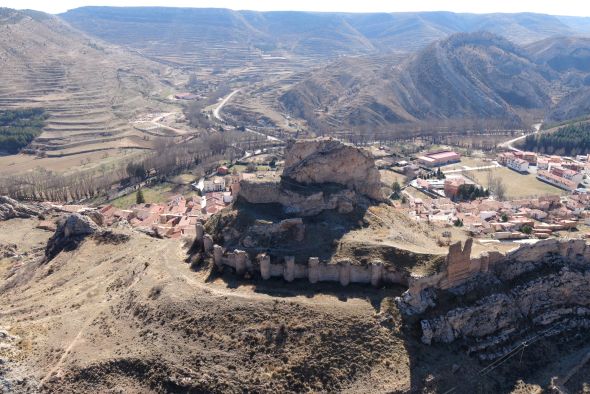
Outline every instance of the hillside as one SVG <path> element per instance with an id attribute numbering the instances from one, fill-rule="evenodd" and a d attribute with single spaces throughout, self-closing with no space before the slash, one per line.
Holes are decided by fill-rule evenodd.
<path id="1" fill-rule="evenodd" d="M 166 108 L 159 101 L 166 87 L 160 79 L 165 77 L 166 69 L 159 64 L 154 63 L 96 39 L 92 39 L 66 25 L 56 17 L 38 12 L 0 9 L 0 110 L 39 108 L 44 109 L 48 117 L 42 133 L 32 144 L 32 149 L 45 151 L 47 155 L 67 155 L 99 149 L 109 149 L 121 147 L 143 147 L 147 145 L 142 133 L 130 127 L 129 120 L 139 114 Z"/>
<path id="2" fill-rule="evenodd" d="M 561 72 L 570 70 L 575 71 L 590 72 L 590 37 L 563 36 L 564 37 L 554 37 L 538 41 L 526 46 L 525 49 L 538 64 L 546 64 L 554 70 Z"/>
<path id="3" fill-rule="evenodd" d="M 503 35 L 522 44 L 557 35 L 585 34 L 590 29 L 590 23 L 584 18 L 560 18 L 554 16 L 528 13 L 512 14 L 459 14 L 448 12 L 350 14 L 344 13 L 277 12 L 234 11 L 225 9 L 166 8 L 157 7 L 81 7 L 59 15 L 74 26 L 86 32 L 111 42 L 129 46 L 154 59 L 183 66 L 219 67 L 241 67 L 246 62 L 260 60 L 262 53 L 271 53 L 275 55 L 325 59 L 344 54 L 351 55 L 397 51 L 414 51 L 454 33 L 486 30 Z"/>
<path id="4" fill-rule="evenodd" d="M 45 222 L 35 216 L 0 220 L 0 381 L 0 391 L 13 393 L 98 392 L 152 393 L 229 393 L 246 392 L 271 393 L 332 392 L 443 392 L 467 393 L 480 392 L 511 393 L 518 386 L 527 386 L 531 393 L 549 386 L 549 378 L 565 373 L 587 350 L 587 337 L 582 329 L 535 341 L 535 346 L 498 365 L 469 352 L 463 342 L 426 345 L 420 341 L 420 321 L 403 315 L 394 300 L 406 287 L 389 285 L 377 288 L 353 283 L 346 287 L 326 282 L 310 284 L 303 279 L 290 283 L 281 279 L 237 278 L 231 269 L 221 272 L 206 266 L 192 267 L 186 261 L 188 249 L 178 240 L 153 238 L 124 226 L 110 229 L 98 227 L 90 218 L 72 214 L 65 220 L 63 213 L 44 211 Z M 486 323 L 491 319 L 509 319 L 495 310 L 484 309 L 484 313 L 474 314 L 472 328 L 495 334 L 498 324 Z M 538 308 L 549 304 L 548 316 L 567 321 L 569 308 L 557 309 L 545 292 L 528 294 Z M 67 228 L 77 232 L 63 238 L 62 250 L 56 250 L 56 234 L 67 234 L 61 226 L 55 233 L 44 229 L 52 221 L 78 223 Z M 462 302 L 442 292 L 446 305 L 437 305 L 434 313 L 445 313 L 454 305 L 467 304 L 479 294 L 471 294 Z M 572 392 L 588 382 L 582 371 Z M 464 324 L 466 307 L 452 310 Z M 587 283 L 579 286 L 580 300 L 585 300 Z M 79 232 L 90 227 L 92 234 Z M 578 287 L 567 287 L 575 294 Z M 553 293 L 564 297 L 560 289 Z M 484 373 L 492 365 L 500 366 Z"/>
<path id="5" fill-rule="evenodd" d="M 556 104 L 547 115 L 546 119 L 549 124 L 560 123 L 569 120 L 587 117 L 590 113 L 590 37 L 555 37 L 542 40 L 526 46 L 525 48 L 535 62 L 549 71 L 548 76 L 553 86 L 554 100 Z"/>
<path id="6" fill-rule="evenodd" d="M 327 128 L 373 128 L 410 122 L 427 122 L 435 120 L 467 120 L 477 118 L 481 120 L 500 120 L 516 125 L 520 124 L 522 112 L 544 110 L 550 106 L 549 83 L 536 65 L 525 51 L 507 40 L 489 33 L 455 34 L 447 39 L 436 42 L 402 61 L 396 62 L 384 57 L 372 62 L 359 62 L 355 59 L 337 62 L 309 75 L 279 98 L 280 105 L 295 116 L 303 117 L 313 124 L 318 123 Z"/>

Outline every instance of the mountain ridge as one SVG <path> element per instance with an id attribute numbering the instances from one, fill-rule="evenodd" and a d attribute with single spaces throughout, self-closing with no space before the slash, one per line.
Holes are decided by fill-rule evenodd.
<path id="1" fill-rule="evenodd" d="M 240 57 L 247 53 L 251 55 L 258 51 L 287 53 L 299 56 L 314 56 L 320 58 L 332 58 L 342 55 L 372 54 L 393 51 L 411 52 L 424 47 L 433 41 L 444 38 L 454 33 L 487 30 L 499 34 L 504 34 L 519 43 L 525 44 L 555 35 L 590 34 L 590 27 L 586 28 L 585 20 L 572 17 L 564 19 L 550 15 L 529 13 L 507 14 L 463 14 L 448 12 L 369 13 L 363 14 L 290 11 L 235 11 L 221 8 L 115 7 L 80 7 L 58 15 L 77 28 L 111 42 L 129 46 L 148 52 L 158 58 L 163 58 L 165 53 L 170 52 L 166 45 L 174 43 L 178 48 L 196 49 L 219 45 L 220 41 L 231 42 L 226 49 L 229 57 Z M 192 64 L 199 61 L 189 61 L 185 59 L 178 64 Z M 202 56 L 212 60 L 205 50 Z M 201 42 L 193 41 L 194 36 L 200 37 Z M 174 37 L 170 37 L 169 31 L 175 31 Z"/>
<path id="2" fill-rule="evenodd" d="M 318 71 L 309 73 L 307 77 L 279 97 L 279 104 L 284 110 L 297 116 L 302 116 L 312 124 L 328 129 L 381 128 L 394 124 L 466 119 L 499 120 L 506 121 L 515 127 L 523 125 L 522 112 L 546 111 L 552 104 L 552 98 L 548 93 L 551 87 L 546 75 L 554 75 L 542 65 L 538 65 L 526 50 L 499 36 L 486 32 L 472 33 L 458 33 L 444 40 L 438 41 L 397 63 L 388 63 L 388 59 L 381 59 L 378 69 L 370 70 L 355 59 L 356 65 L 368 71 L 358 70 L 353 78 L 342 78 L 347 73 L 352 73 L 352 65 L 343 61 L 333 63 Z M 354 93 L 348 95 L 344 92 L 353 85 Z"/>

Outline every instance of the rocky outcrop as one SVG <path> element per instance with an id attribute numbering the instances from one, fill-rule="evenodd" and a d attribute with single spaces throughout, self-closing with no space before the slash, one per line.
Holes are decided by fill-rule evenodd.
<path id="1" fill-rule="evenodd" d="M 277 223 L 261 220 L 257 220 L 253 226 L 250 226 L 245 237 L 242 242 L 244 247 L 251 248 L 260 245 L 268 245 L 283 242 L 287 240 L 292 240 L 298 242 L 303 242 L 305 235 L 305 226 L 301 218 L 288 218 Z"/>
<path id="2" fill-rule="evenodd" d="M 245 179 L 240 182 L 240 197 L 253 204 L 280 204 L 286 213 L 304 216 L 314 216 L 325 210 L 336 210 L 340 213 L 350 213 L 358 206 L 368 206 L 371 200 L 382 200 L 380 176 L 371 154 L 366 150 L 332 139 L 320 138 L 293 142 L 287 149 L 285 155 L 285 167 L 281 177 Z"/>
<path id="3" fill-rule="evenodd" d="M 316 215 L 325 210 L 337 210 L 341 213 L 350 213 L 354 208 L 354 206 L 359 204 L 361 199 L 354 191 L 346 188 L 329 192 L 325 190 L 319 189 L 309 192 L 302 190 L 299 191 L 286 188 L 282 182 L 273 180 L 262 180 L 255 179 L 242 181 L 239 194 L 247 201 L 254 204 L 262 204 L 277 203 L 284 207 L 285 213 L 303 216 L 311 216 Z"/>
<path id="4" fill-rule="evenodd" d="M 409 280 L 409 290 L 396 300 L 404 316 L 421 315 L 422 341 L 427 344 L 460 342 L 471 353 L 476 353 L 480 358 L 489 360 L 504 356 L 532 338 L 547 337 L 575 329 L 590 328 L 590 247 L 584 239 L 549 239 L 530 244 L 525 244 L 507 253 L 486 253 L 474 258 L 470 256 L 472 241 L 468 239 L 463 248 L 460 242 L 451 246 L 446 261 L 434 274 L 418 277 L 412 276 Z"/>
<path id="5" fill-rule="evenodd" d="M 0 244 L 0 259 L 5 258 L 12 258 L 18 256 L 17 249 L 17 245 L 15 244 Z"/>
<path id="6" fill-rule="evenodd" d="M 17 335 L 11 335 L 9 331 L 0 326 L 0 393 L 19 392 L 27 392 L 26 387 L 27 379 L 21 376 L 19 369 L 13 359 L 18 359 L 21 351 L 19 344 L 21 340 Z"/>
<path id="7" fill-rule="evenodd" d="M 485 286 L 487 282 L 477 283 L 482 278 L 492 281 L 505 282 L 542 268 L 551 261 L 561 264 L 565 261 L 572 262 L 590 262 L 590 246 L 582 239 L 563 240 L 557 239 L 551 239 L 541 240 L 533 244 L 525 244 L 505 254 L 498 252 L 488 252 L 474 258 L 470 257 L 472 242 L 469 238 L 462 249 L 460 242 L 450 246 L 446 262 L 436 273 L 424 276 L 412 276 L 409 281 L 409 289 L 397 300 L 400 307 L 405 314 L 418 314 L 435 305 L 432 290 L 442 290 L 455 289 L 466 286 L 472 287 Z"/>
<path id="8" fill-rule="evenodd" d="M 442 316 L 421 321 L 423 334 L 422 341 L 429 344 L 433 342 L 449 343 L 462 338 L 480 344 L 472 349 L 481 351 L 493 346 L 497 347 L 499 343 L 508 343 L 509 339 L 525 331 L 532 332 L 552 325 L 559 321 L 574 317 L 578 318 L 582 317 L 590 322 L 590 270 L 578 271 L 565 266 L 558 273 L 539 278 L 516 287 L 508 292 L 493 294 L 479 300 L 473 306 L 453 309 Z"/>
<path id="9" fill-rule="evenodd" d="M 293 143 L 287 148 L 285 156 L 285 167 L 283 173 L 283 177 L 304 185 L 332 183 L 339 184 L 375 200 L 382 200 L 380 176 L 371 153 L 364 149 L 329 138 L 320 138 L 309 140 L 300 140 Z"/>
<path id="10" fill-rule="evenodd" d="M 84 238 L 100 231 L 100 227 L 89 217 L 74 213 L 60 219 L 57 225 L 57 228 L 54 234 L 49 240 L 46 248 L 45 255 L 47 260 L 50 260 L 63 250 L 70 250 L 75 249 Z"/>
<path id="11" fill-rule="evenodd" d="M 28 218 L 38 216 L 42 214 L 44 210 L 40 205 L 34 204 L 30 204 L 22 203 L 9 197 L 5 196 L 0 196 L 0 221 L 8 220 L 15 218 Z"/>

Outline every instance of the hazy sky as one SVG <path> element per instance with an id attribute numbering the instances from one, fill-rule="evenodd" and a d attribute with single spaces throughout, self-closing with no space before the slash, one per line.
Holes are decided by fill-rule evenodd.
<path id="1" fill-rule="evenodd" d="M 19 9 L 28 8 L 53 13 L 63 12 L 69 9 L 87 5 L 134 6 L 216 7 L 240 10 L 290 10 L 323 11 L 368 12 L 438 11 L 443 10 L 447 11 L 480 13 L 497 12 L 532 12 L 562 15 L 590 16 L 590 1 L 586 0 L 440 0 L 354 0 L 340 0 L 336 1 L 312 0 L 142 0 L 0 0 L 0 6 Z"/>

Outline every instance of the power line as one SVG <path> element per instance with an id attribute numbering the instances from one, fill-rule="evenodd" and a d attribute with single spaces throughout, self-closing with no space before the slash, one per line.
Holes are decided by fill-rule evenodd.
<path id="1" fill-rule="evenodd" d="M 556 323 L 548 329 L 535 335 L 531 338 L 522 342 L 514 348 L 504 355 L 479 371 L 478 374 L 480 376 L 485 376 L 498 367 L 513 357 L 521 350 L 521 355 L 520 362 L 522 362 L 522 357 L 526 348 L 546 336 L 546 334 L 562 323 L 561 321 Z M 442 394 L 450 394 L 454 392 L 460 385 L 456 385 L 451 388 Z"/>

